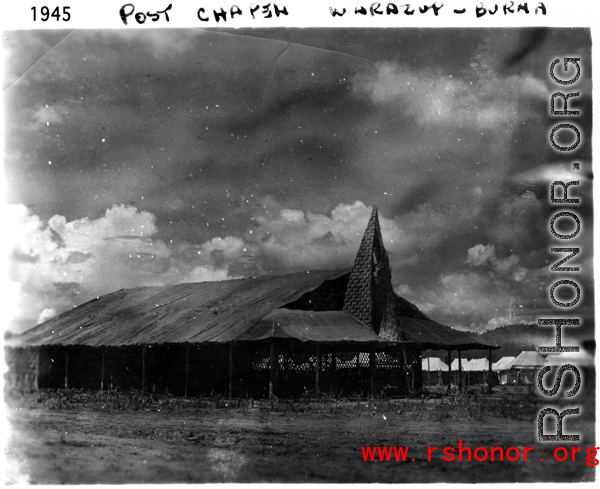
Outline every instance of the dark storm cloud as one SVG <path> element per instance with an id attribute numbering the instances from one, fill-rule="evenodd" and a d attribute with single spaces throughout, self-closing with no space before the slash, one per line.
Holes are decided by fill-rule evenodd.
<path id="1" fill-rule="evenodd" d="M 11 277 L 22 314 L 17 320 L 21 327 L 114 288 L 273 273 L 350 265 L 372 205 L 378 204 L 398 290 L 440 320 L 454 325 L 495 326 L 513 316 L 528 319 L 549 308 L 545 289 L 549 284 L 548 185 L 559 164 L 561 174 L 576 179 L 568 164 L 549 148 L 546 129 L 552 126 L 547 105 L 551 88 L 547 72 L 549 61 L 566 49 L 589 59 L 589 38 L 575 30 L 549 30 L 543 39 L 535 31 L 458 29 L 217 31 L 191 30 L 158 31 L 76 31 L 70 34 L 14 33 L 13 46 L 28 46 L 41 58 L 27 68 L 34 58 L 13 56 L 8 62 L 11 85 L 6 94 L 6 168 L 9 200 L 16 205 L 12 216 L 19 229 L 15 247 L 26 260 L 16 261 Z M 590 142 L 585 138 L 577 156 L 582 160 L 579 194 L 591 205 Z M 585 134 L 591 134 L 591 83 L 581 85 L 583 117 L 577 119 Z M 580 208 L 591 234 L 590 205 Z M 522 48 L 527 37 L 537 39 L 533 50 Z M 591 270 L 591 254 L 581 258 Z"/>
<path id="2" fill-rule="evenodd" d="M 164 197 L 166 210 L 172 200 L 191 200 L 180 180 L 190 176 L 202 179 L 205 186 L 239 191 L 239 183 L 248 182 L 246 173 L 255 173 L 264 165 L 269 175 L 290 172 L 290 179 L 302 185 L 295 162 L 286 164 L 276 158 L 301 158 L 308 165 L 322 154 L 328 154 L 328 166 L 343 159 L 345 151 L 353 150 L 339 143 L 344 130 L 340 128 L 338 139 L 322 130 L 333 121 L 352 119 L 340 116 L 335 107 L 348 91 L 348 81 L 343 87 L 337 73 L 333 82 L 327 79 L 326 63 L 312 56 L 308 67 L 297 64 L 307 56 L 301 53 L 298 60 L 288 60 L 294 56 L 293 49 L 276 58 L 275 66 L 269 64 L 280 45 L 263 49 L 264 41 L 255 41 L 254 49 L 246 48 L 242 55 L 228 45 L 238 40 L 233 36 L 222 36 L 211 46 L 214 35 L 196 31 L 196 36 L 185 34 L 186 42 L 176 46 L 182 56 L 173 56 L 161 43 L 167 35 L 149 36 L 147 42 L 120 33 L 112 38 L 102 33 L 79 34 L 65 49 L 73 61 L 66 63 L 60 45 L 55 48 L 55 61 L 65 69 L 57 74 L 54 63 L 35 67 L 35 75 L 44 82 L 33 88 L 23 82 L 30 108 L 23 112 L 23 120 L 15 121 L 19 127 L 27 126 L 31 131 L 11 138 L 15 145 L 30 149 L 24 157 L 40 167 L 40 160 L 46 159 L 55 166 L 35 170 L 46 174 L 43 189 L 35 178 L 26 179 L 21 166 L 15 166 L 17 183 L 10 188 L 15 193 L 29 189 L 29 202 L 34 194 L 42 202 L 53 202 L 61 213 L 68 214 L 74 206 L 88 215 L 115 202 L 139 202 L 144 194 L 156 197 L 161 194 L 164 180 L 168 182 Z M 90 207 L 88 196 L 93 187 L 104 191 L 93 197 L 97 202 Z M 232 63 L 215 63 L 219 57 L 233 59 Z M 73 192 L 70 203 L 58 196 Z M 115 57 L 119 44 L 122 49 L 120 57 Z M 15 95 L 9 101 L 23 100 Z M 18 193 L 14 200 L 25 200 Z"/>
<path id="3" fill-rule="evenodd" d="M 512 53 L 504 63 L 504 68 L 508 69 L 525 59 L 534 52 L 537 48 L 543 44 L 549 33 L 549 29 L 545 28 L 538 28 L 536 29 L 525 30 L 520 37 L 519 47 Z"/>

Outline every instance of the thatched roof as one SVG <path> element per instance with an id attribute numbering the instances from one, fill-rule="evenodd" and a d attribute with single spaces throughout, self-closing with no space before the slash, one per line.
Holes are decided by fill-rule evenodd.
<path id="1" fill-rule="evenodd" d="M 169 343 L 221 343 L 278 338 L 294 338 L 300 341 L 329 342 L 383 342 L 370 328 L 346 311 L 306 311 L 281 309 L 306 293 L 316 289 L 325 281 L 334 280 L 348 274 L 348 270 L 304 272 L 278 276 L 271 276 L 225 281 L 181 284 L 168 286 L 125 289 L 99 297 L 40 324 L 19 337 L 14 346 L 66 345 L 115 346 Z M 416 343 L 421 349 L 486 349 L 491 346 L 483 343 L 473 334 L 452 329 L 427 318 L 415 305 L 398 296 L 401 312 L 400 325 L 401 341 Z"/>
<path id="2" fill-rule="evenodd" d="M 235 341 L 255 323 L 275 310 L 298 299 L 305 293 L 314 290 L 326 280 L 332 280 L 349 273 L 348 269 L 304 272 L 294 274 L 212 282 L 190 283 L 166 286 L 124 289 L 97 298 L 51 319 L 28 331 L 19 338 L 21 343 L 29 346 L 40 345 L 64 345 L 119 346 L 141 344 L 182 343 L 223 343 Z"/>

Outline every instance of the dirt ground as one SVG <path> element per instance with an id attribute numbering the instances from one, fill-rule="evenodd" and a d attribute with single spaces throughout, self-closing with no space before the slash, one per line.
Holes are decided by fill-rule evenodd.
<path id="1" fill-rule="evenodd" d="M 252 482 L 516 482 L 593 481 L 595 469 L 586 464 L 586 449 L 594 445 L 593 412 L 565 424 L 565 433 L 583 433 L 583 439 L 577 444 L 536 443 L 535 414 L 507 417 L 489 417 L 484 414 L 465 416 L 465 410 L 437 400 L 417 401 L 384 404 L 384 408 L 366 404 L 338 412 L 299 412 L 271 410 L 267 407 L 183 409 L 169 412 L 157 406 L 137 411 L 107 412 L 82 405 L 66 409 L 49 409 L 38 406 L 6 406 L 10 435 L 6 441 L 7 477 L 11 482 L 46 484 Z M 522 456 L 517 461 L 443 461 L 441 450 L 446 446 L 458 447 L 459 440 L 467 447 L 518 447 Z M 407 461 L 364 461 L 361 446 L 409 446 Z M 585 447 L 574 457 L 561 462 L 554 459 L 553 452 L 558 445 Z M 522 447 L 535 447 L 524 461 Z M 428 446 L 439 447 L 428 462 Z"/>

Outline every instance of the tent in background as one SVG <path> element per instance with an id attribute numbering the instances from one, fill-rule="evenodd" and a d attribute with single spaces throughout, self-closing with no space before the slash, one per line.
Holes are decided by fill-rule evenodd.
<path id="1" fill-rule="evenodd" d="M 487 358 L 480 358 L 476 359 L 472 359 L 464 365 L 463 369 L 466 373 L 467 385 L 482 385 L 487 383 L 487 374 L 489 370 L 489 362 Z"/>
<path id="2" fill-rule="evenodd" d="M 422 371 L 448 371 L 448 365 L 439 358 L 437 357 L 427 357 L 422 359 Z"/>
<path id="3" fill-rule="evenodd" d="M 509 372 L 512 365 L 515 359 L 515 356 L 507 356 L 503 357 L 492 365 L 492 370 L 497 373 L 500 385 L 504 385 L 508 384 L 509 378 Z"/>
<path id="4" fill-rule="evenodd" d="M 511 368 L 508 381 L 512 384 L 523 385 L 530 385 L 536 382 L 537 371 L 546 364 L 546 358 L 535 351 L 522 351 L 513 362 Z"/>
<path id="5" fill-rule="evenodd" d="M 456 358 L 452 361 L 451 366 L 451 368 L 453 372 L 456 371 L 458 371 L 458 358 Z M 462 369 L 464 372 L 465 367 L 469 362 L 470 360 L 466 358 L 461 358 L 461 363 Z"/>
<path id="6" fill-rule="evenodd" d="M 465 373 L 465 367 L 468 363 L 469 359 L 465 358 L 461 358 L 461 363 L 460 361 L 461 369 L 462 373 L 459 373 L 459 367 L 458 358 L 456 358 L 451 362 L 452 380 L 453 385 L 459 385 L 459 378 L 462 377 L 462 385 L 468 385 L 468 379 Z"/>
<path id="7" fill-rule="evenodd" d="M 449 369 L 448 365 L 439 358 L 437 357 L 427 357 L 422 359 L 422 379 L 423 385 L 431 386 L 434 385 L 443 385 L 444 381 L 444 375 Z"/>
<path id="8" fill-rule="evenodd" d="M 489 363 L 487 358 L 480 358 L 478 359 L 472 359 L 465 365 L 464 370 L 469 371 L 487 371 L 489 368 Z"/>

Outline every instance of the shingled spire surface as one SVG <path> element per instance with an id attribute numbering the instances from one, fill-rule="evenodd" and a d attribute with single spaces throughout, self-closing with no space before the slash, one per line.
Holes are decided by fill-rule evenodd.
<path id="1" fill-rule="evenodd" d="M 380 227 L 377 209 L 375 205 L 361 242 L 350 276 L 345 295 L 343 309 L 351 314 L 369 326 L 378 336 L 383 326 L 387 337 L 395 325 L 395 310 L 393 298 L 393 289 L 391 281 L 391 272 L 387 252 L 384 247 Z"/>

